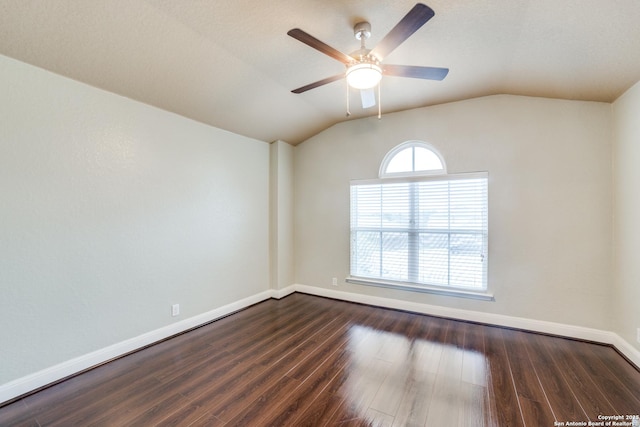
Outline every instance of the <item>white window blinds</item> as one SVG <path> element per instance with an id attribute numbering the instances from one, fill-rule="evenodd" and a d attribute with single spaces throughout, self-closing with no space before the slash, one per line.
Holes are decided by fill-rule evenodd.
<path id="1" fill-rule="evenodd" d="M 352 183 L 351 188 L 351 276 L 356 277 L 408 283 L 413 285 L 451 287 L 479 290 L 486 290 L 487 242 L 488 225 L 487 214 L 487 174 L 472 175 L 451 176 L 399 182 Z"/>

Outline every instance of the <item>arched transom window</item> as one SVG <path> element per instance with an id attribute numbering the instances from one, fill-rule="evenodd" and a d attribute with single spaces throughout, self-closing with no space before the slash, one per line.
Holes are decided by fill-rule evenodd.
<path id="1" fill-rule="evenodd" d="M 408 141 L 392 149 L 385 157 L 382 162 L 379 175 L 381 178 L 397 176 L 408 176 L 446 174 L 446 168 L 444 160 L 437 150 L 428 144 L 420 141 Z"/>

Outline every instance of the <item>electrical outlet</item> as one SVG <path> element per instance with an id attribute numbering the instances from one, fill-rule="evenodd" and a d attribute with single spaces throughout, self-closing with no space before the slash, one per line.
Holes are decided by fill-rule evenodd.
<path id="1" fill-rule="evenodd" d="M 171 313 L 173 317 L 178 316 L 180 312 L 180 308 L 179 304 L 173 304 L 172 307 Z"/>
<path id="2" fill-rule="evenodd" d="M 332 279 L 332 285 L 334 286 L 338 286 L 337 278 L 335 277 L 333 278 Z"/>

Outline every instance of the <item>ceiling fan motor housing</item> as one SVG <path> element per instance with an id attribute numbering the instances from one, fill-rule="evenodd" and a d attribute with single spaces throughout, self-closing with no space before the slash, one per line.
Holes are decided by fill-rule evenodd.
<path id="1" fill-rule="evenodd" d="M 349 54 L 353 58 L 359 63 L 366 63 L 373 64 L 378 67 L 379 62 L 376 58 L 370 55 L 369 54 L 371 50 L 365 47 L 365 40 L 369 39 L 371 35 L 371 26 L 369 22 L 363 21 L 355 24 L 354 28 L 354 32 L 355 38 L 361 41 L 361 48 Z"/>

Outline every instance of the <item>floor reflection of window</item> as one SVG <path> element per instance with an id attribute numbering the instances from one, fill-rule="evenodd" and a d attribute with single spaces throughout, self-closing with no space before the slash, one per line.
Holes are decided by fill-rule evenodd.
<path id="1" fill-rule="evenodd" d="M 374 425 L 457 425 L 459 414 L 482 413 L 486 398 L 487 361 L 484 355 L 477 352 L 465 350 L 455 346 L 420 339 L 410 340 L 404 336 L 367 327 L 355 326 L 350 328 L 348 349 L 352 358 L 345 374 L 345 380 L 340 391 L 349 405 L 354 417 L 364 419 Z"/>

